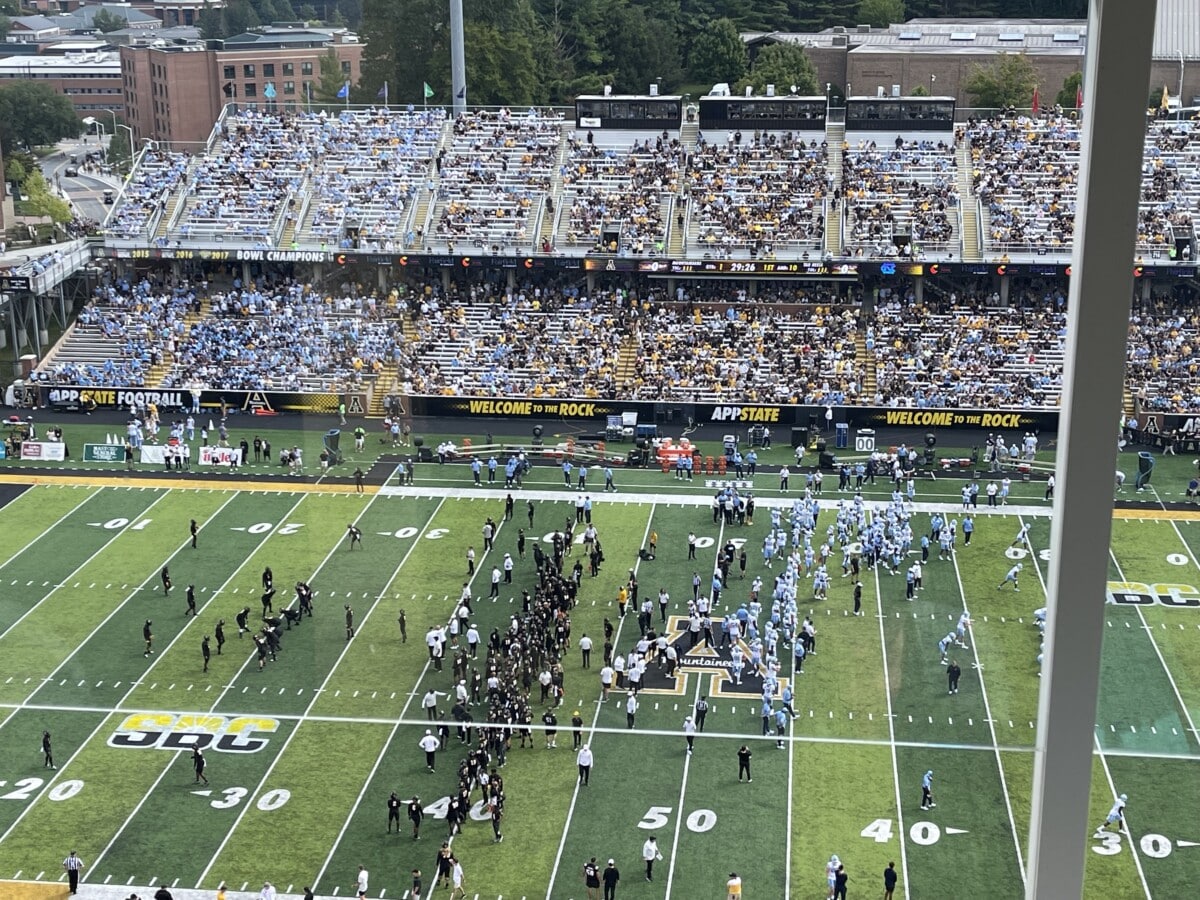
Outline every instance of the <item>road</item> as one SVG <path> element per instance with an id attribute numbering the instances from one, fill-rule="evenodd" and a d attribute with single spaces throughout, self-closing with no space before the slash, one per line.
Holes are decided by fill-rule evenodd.
<path id="1" fill-rule="evenodd" d="M 108 189 L 118 190 L 122 181 L 118 177 L 80 172 L 78 176 L 66 176 L 66 170 L 75 166 L 69 161 L 72 156 L 82 159 L 87 153 L 96 151 L 101 145 L 101 140 L 92 135 L 60 142 L 54 152 L 41 159 L 40 163 L 44 176 L 50 184 L 58 187 L 81 216 L 102 222 L 110 209 L 102 201 L 103 192 Z"/>

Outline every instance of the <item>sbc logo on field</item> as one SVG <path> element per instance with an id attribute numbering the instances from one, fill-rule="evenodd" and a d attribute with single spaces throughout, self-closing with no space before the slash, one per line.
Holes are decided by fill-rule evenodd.
<path id="1" fill-rule="evenodd" d="M 1109 581 L 1107 585 L 1106 603 L 1125 605 L 1161 605 L 1178 608 L 1193 608 L 1200 607 L 1200 591 L 1192 585 L 1163 583 L 1151 585 L 1134 582 L 1117 582 Z"/>
<path id="2" fill-rule="evenodd" d="M 268 739 L 253 736 L 259 733 L 273 733 L 278 730 L 279 722 L 271 718 L 245 717 L 229 718 L 217 715 L 152 713 L 128 715 L 108 739 L 108 745 L 116 748 L 181 750 L 189 751 L 195 748 L 234 753 L 253 753 L 263 749 L 269 743 Z"/>

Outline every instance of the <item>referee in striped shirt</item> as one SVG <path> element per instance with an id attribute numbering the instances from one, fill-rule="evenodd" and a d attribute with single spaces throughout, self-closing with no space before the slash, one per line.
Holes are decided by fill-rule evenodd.
<path id="1" fill-rule="evenodd" d="M 63 861 L 63 868 L 68 872 L 70 894 L 76 895 L 78 887 L 79 873 L 84 867 L 83 861 L 78 856 L 76 850 L 71 850 L 68 857 Z"/>

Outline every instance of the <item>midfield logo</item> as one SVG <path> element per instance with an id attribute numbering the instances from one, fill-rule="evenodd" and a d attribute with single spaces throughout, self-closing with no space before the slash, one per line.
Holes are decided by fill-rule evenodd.
<path id="1" fill-rule="evenodd" d="M 741 697 L 761 697 L 763 684 L 763 670 L 754 668 L 750 662 L 750 648 L 744 640 L 737 641 L 743 655 L 743 667 L 739 682 L 734 679 L 731 651 L 732 642 L 721 648 L 720 620 L 714 619 L 714 647 L 705 646 L 702 631 L 693 646 L 692 636 L 688 630 L 689 620 L 682 616 L 669 616 L 667 624 L 667 641 L 678 653 L 678 664 L 674 676 L 668 676 L 665 663 L 660 669 L 656 660 L 651 661 L 642 677 L 643 692 L 681 696 L 688 694 L 688 678 L 693 672 L 708 679 L 707 695 L 712 696 Z M 789 679 L 781 677 L 777 679 L 779 692 L 788 684 Z"/>

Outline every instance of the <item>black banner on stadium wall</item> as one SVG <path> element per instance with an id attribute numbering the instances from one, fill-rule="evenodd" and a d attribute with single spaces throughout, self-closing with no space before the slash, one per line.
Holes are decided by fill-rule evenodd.
<path id="1" fill-rule="evenodd" d="M 247 414 L 336 414 L 340 403 L 346 403 L 348 415 L 365 415 L 368 396 L 360 391 L 343 394 L 266 391 L 220 391 L 204 390 L 200 396 L 202 414 L 219 414 L 222 409 Z M 39 387 L 40 406 L 61 409 L 128 409 L 133 406 L 156 405 L 163 414 L 193 409 L 192 391 L 182 389 L 100 388 L 55 385 Z"/>
<path id="2" fill-rule="evenodd" d="M 724 425 L 733 430 L 754 425 L 775 426 L 814 426 L 829 430 L 826 425 L 846 424 L 858 428 L 984 429 L 992 430 L 1057 431 L 1058 411 L 941 409 L 897 409 L 855 406 L 832 407 L 833 419 L 828 423 L 825 407 L 811 405 L 721 404 L 662 401 L 568 400 L 553 398 L 515 398 L 511 399 L 415 396 L 407 400 L 411 415 L 434 417 L 551 418 L 578 420 L 604 420 L 607 416 L 636 411 L 641 422 L 686 424 L 689 419 L 697 425 L 712 423 Z"/>

